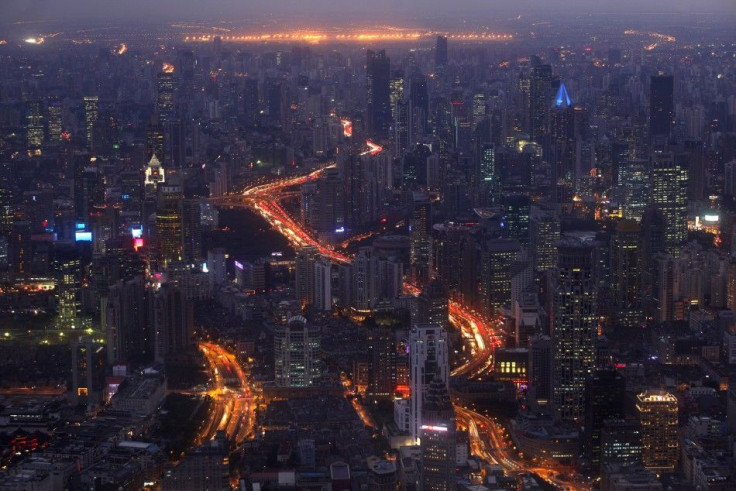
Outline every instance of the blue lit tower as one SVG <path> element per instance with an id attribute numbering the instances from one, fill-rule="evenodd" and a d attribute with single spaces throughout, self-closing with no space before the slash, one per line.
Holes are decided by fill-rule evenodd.
<path id="1" fill-rule="evenodd" d="M 581 176 L 576 175 L 575 162 L 575 111 L 570 97 L 564 83 L 561 83 L 550 112 L 550 123 L 551 151 L 550 160 L 552 165 L 553 179 L 556 184 L 556 200 L 563 203 L 571 201 L 574 194 L 575 180 Z"/>

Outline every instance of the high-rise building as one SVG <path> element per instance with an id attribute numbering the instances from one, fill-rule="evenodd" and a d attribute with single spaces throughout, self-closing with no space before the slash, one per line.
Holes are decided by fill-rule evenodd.
<path id="1" fill-rule="evenodd" d="M 640 464 L 642 455 L 641 424 L 637 420 L 609 419 L 603 422 L 600 439 L 601 459 L 601 465 L 612 463 L 618 463 L 626 465 Z"/>
<path id="2" fill-rule="evenodd" d="M 275 381 L 277 385 L 285 387 L 307 387 L 316 384 L 321 376 L 321 368 L 319 362 L 321 341 L 319 328 L 308 324 L 306 319 L 301 316 L 294 316 L 289 319 L 287 324 L 277 326 L 274 333 L 274 347 Z"/>
<path id="3" fill-rule="evenodd" d="M 570 202 L 575 192 L 577 182 L 580 178 L 581 170 L 576 169 L 576 163 L 575 152 L 576 148 L 575 133 L 575 111 L 565 85 L 561 83 L 550 112 L 550 127 L 551 147 L 552 179 L 556 190 L 555 201 L 565 203 Z"/>
<path id="4" fill-rule="evenodd" d="M 585 378 L 589 370 L 593 368 L 595 361 L 595 341 L 597 337 L 598 322 L 597 311 L 597 287 L 594 268 L 593 247 L 579 239 L 567 238 L 558 242 L 558 261 L 556 278 L 553 294 L 553 308 L 554 312 L 552 330 L 554 343 L 553 380 L 553 401 L 556 419 L 563 421 L 579 421 L 583 418 Z"/>
<path id="5" fill-rule="evenodd" d="M 45 136 L 43 110 L 41 101 L 30 101 L 27 103 L 26 114 L 26 138 L 27 148 L 29 152 L 37 150 L 44 144 Z"/>
<path id="6" fill-rule="evenodd" d="M 611 248 L 611 290 L 613 299 L 614 317 L 614 322 L 617 327 L 626 328 L 638 327 L 643 320 L 642 297 L 642 278 L 640 237 L 641 231 L 640 227 L 635 221 L 623 220 L 616 225 L 616 229 L 612 237 Z"/>
<path id="7" fill-rule="evenodd" d="M 457 440 L 454 409 L 452 405 L 446 383 L 438 377 L 430 382 L 424 403 L 420 436 L 421 462 L 421 489 L 429 491 L 448 491 L 456 489 L 455 476 L 455 459 Z"/>
<path id="8" fill-rule="evenodd" d="M 490 318 L 501 313 L 504 307 L 511 307 L 512 265 L 521 247 L 517 240 L 504 238 L 487 239 L 482 244 L 480 254 L 480 292 L 481 312 Z"/>
<path id="9" fill-rule="evenodd" d="M 534 269 L 538 271 L 545 271 L 553 269 L 557 263 L 557 249 L 555 244 L 560 238 L 560 221 L 558 216 L 553 210 L 535 206 L 530 208 L 530 236 L 531 242 L 530 246 L 532 254 Z"/>
<path id="10" fill-rule="evenodd" d="M 650 389 L 637 395 L 636 405 L 641 423 L 642 449 L 642 460 L 645 467 L 654 471 L 672 472 L 675 468 L 679 457 L 678 431 L 678 404 L 677 399 L 674 395 L 663 390 Z"/>
<path id="11" fill-rule="evenodd" d="M 174 112 L 174 86 L 173 65 L 165 64 L 163 70 L 157 74 L 156 87 L 157 92 L 156 109 L 160 122 L 165 126 L 172 119 Z"/>
<path id="12" fill-rule="evenodd" d="M 173 185 L 164 185 L 159 187 L 159 195 L 156 212 L 156 234 L 158 242 L 159 254 L 164 266 L 172 262 L 182 260 L 183 246 L 183 204 L 184 200 L 181 186 Z"/>
<path id="13" fill-rule="evenodd" d="M 529 87 L 529 102 L 530 136 L 532 140 L 540 144 L 544 144 L 544 138 L 548 131 L 550 107 L 552 84 L 552 67 L 549 65 L 538 65 L 533 68 L 530 76 Z"/>
<path id="14" fill-rule="evenodd" d="M 319 250 L 314 246 L 304 246 L 299 250 L 295 259 L 295 290 L 297 300 L 303 305 L 310 305 L 314 303 L 315 297 L 315 264 L 319 257 Z"/>
<path id="15" fill-rule="evenodd" d="M 190 264 L 200 265 L 203 257 L 203 241 L 201 217 L 201 200 L 196 198 L 185 198 L 182 202 L 182 237 L 183 241 L 182 248 L 182 259 Z"/>
<path id="16" fill-rule="evenodd" d="M 653 141 L 662 140 L 667 141 L 671 134 L 671 130 L 674 117 L 674 79 L 672 75 L 656 75 L 651 77 L 650 82 L 650 108 L 649 121 L 650 139 Z"/>
<path id="17" fill-rule="evenodd" d="M 61 99 L 56 97 L 49 99 L 47 107 L 48 137 L 50 144 L 57 144 L 61 142 L 63 129 L 62 124 L 63 103 Z"/>
<path id="18" fill-rule="evenodd" d="M 625 417 L 625 381 L 621 374 L 612 369 L 602 369 L 589 373 L 585 382 L 585 402 L 583 434 L 583 449 L 588 464 L 596 468 L 601 464 L 601 434 L 605 421 L 609 419 L 621 419 Z"/>
<path id="19" fill-rule="evenodd" d="M 85 134 L 87 147 L 89 150 L 94 151 L 94 129 L 95 125 L 98 120 L 98 104 L 99 100 L 98 96 L 85 96 L 83 100 L 85 113 Z"/>
<path id="20" fill-rule="evenodd" d="M 528 195 L 519 193 L 504 193 L 500 199 L 500 204 L 503 208 L 503 218 L 501 224 L 501 235 L 504 237 L 515 239 L 524 247 L 528 246 L 530 242 L 530 218 L 531 210 L 530 199 Z"/>
<path id="21" fill-rule="evenodd" d="M 431 234 L 432 220 L 431 205 L 426 194 L 418 193 L 414 193 L 413 198 L 413 208 L 409 226 L 410 232 L 410 264 L 412 281 L 418 284 L 423 284 L 429 281 L 430 277 L 431 253 Z"/>
<path id="22" fill-rule="evenodd" d="M 443 67 L 447 65 L 448 59 L 448 41 L 447 37 L 439 35 L 436 40 L 435 53 L 435 68 Z"/>
<path id="23" fill-rule="evenodd" d="M 687 241 L 687 167 L 670 152 L 658 152 L 653 155 L 651 171 L 651 189 L 653 206 L 661 218 L 663 225 L 662 244 L 664 252 L 678 258 L 682 245 Z"/>
<path id="24" fill-rule="evenodd" d="M 397 388 L 397 376 L 396 372 L 397 364 L 397 345 L 395 333 L 389 329 L 376 328 L 368 331 L 366 336 L 370 366 L 369 377 L 368 393 L 370 397 L 375 398 L 391 399 L 395 393 Z"/>
<path id="25" fill-rule="evenodd" d="M 62 252 L 57 250 L 57 269 L 59 273 L 59 281 L 57 289 L 58 301 L 58 314 L 56 322 L 58 328 L 63 330 L 70 329 L 76 329 L 81 327 L 79 316 L 80 312 L 81 274 L 81 269 L 79 255 L 74 251 Z"/>
<path id="26" fill-rule="evenodd" d="M 495 146 L 490 143 L 482 145 L 481 153 L 479 182 L 486 192 L 492 193 L 497 190 L 496 187 L 497 182 L 495 164 Z"/>
<path id="27" fill-rule="evenodd" d="M 618 172 L 618 186 L 621 192 L 623 206 L 624 218 L 638 222 L 642 222 L 646 208 L 649 203 L 649 187 L 650 181 L 649 177 L 648 164 L 646 160 L 628 160 L 619 165 Z"/>
<path id="28" fill-rule="evenodd" d="M 410 375 L 410 406 L 409 415 L 411 436 L 417 442 L 421 436 L 422 419 L 424 412 L 424 405 L 430 385 L 435 378 L 443 382 L 449 390 L 449 368 L 447 332 L 438 326 L 426 325 L 417 325 L 412 328 L 409 339 Z"/>
<path id="29" fill-rule="evenodd" d="M 449 323 L 448 310 L 448 297 L 442 282 L 438 279 L 434 279 L 429 282 L 417 299 L 419 307 L 417 312 L 419 313 L 417 323 L 435 325 L 447 329 Z"/>
<path id="30" fill-rule="evenodd" d="M 78 404 L 86 406 L 89 411 L 102 404 L 105 386 L 106 351 L 105 345 L 92 339 L 82 337 L 72 344 L 72 375 L 73 397 Z"/>
<path id="31" fill-rule="evenodd" d="M 329 312 L 332 308 L 332 265 L 329 259 L 325 257 L 321 257 L 314 262 L 314 305 L 316 309 Z"/>
<path id="32" fill-rule="evenodd" d="M 553 363 L 553 342 L 550 336 L 539 334 L 529 338 L 529 351 L 528 374 L 530 389 L 530 399 L 539 405 L 546 406 L 552 401 L 553 373 L 552 367 Z"/>
<path id="33" fill-rule="evenodd" d="M 148 163 L 144 172 L 144 176 L 145 194 L 151 196 L 155 195 L 157 191 L 158 185 L 166 182 L 166 174 L 165 170 L 156 154 L 154 153 Z"/>
<path id="34" fill-rule="evenodd" d="M 103 316 L 105 323 L 108 360 L 109 365 L 134 361 L 150 361 L 153 356 L 153 334 L 150 329 L 147 306 L 147 300 L 144 277 L 138 276 L 126 281 L 121 281 L 110 287 Z"/>
<path id="35" fill-rule="evenodd" d="M 377 51 L 367 50 L 366 74 L 367 78 L 366 86 L 367 96 L 367 128 L 370 136 L 379 138 L 386 137 L 391 123 L 390 78 L 390 60 L 386 55 L 385 50 Z"/>
<path id="36" fill-rule="evenodd" d="M 155 359 L 159 362 L 164 362 L 170 357 L 186 353 L 192 347 L 193 319 L 193 311 L 192 304 L 186 300 L 185 296 L 181 289 L 165 282 L 153 296 L 153 326 L 155 334 Z"/>

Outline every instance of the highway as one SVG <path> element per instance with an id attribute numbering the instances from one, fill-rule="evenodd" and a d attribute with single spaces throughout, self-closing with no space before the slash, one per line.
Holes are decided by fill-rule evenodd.
<path id="1" fill-rule="evenodd" d="M 240 197 L 234 196 L 227 200 L 229 206 L 244 206 L 255 210 L 274 228 L 287 238 L 293 247 L 314 246 L 322 254 L 336 263 L 350 263 L 351 257 L 334 250 L 332 246 L 321 243 L 304 230 L 279 204 L 290 187 L 298 186 L 316 178 L 327 166 L 303 176 L 284 178 L 276 181 L 247 188 Z M 562 489 L 577 490 L 591 489 L 589 486 L 562 482 L 555 478 L 559 471 L 532 467 L 529 463 L 519 458 L 512 446 L 508 444 L 502 428 L 490 419 L 478 413 L 456 405 L 458 421 L 469 430 L 472 453 L 489 463 L 500 465 L 508 474 L 513 475 L 534 472 L 550 483 Z M 496 333 L 493 322 L 487 320 L 466 306 L 451 300 L 448 308 L 450 322 L 459 329 L 470 351 L 470 358 L 452 371 L 452 375 L 476 378 L 491 370 L 493 350 L 503 345 Z M 404 291 L 417 296 L 421 291 L 417 286 L 405 282 Z M 372 142 L 367 142 L 368 149 L 365 153 L 375 154 L 381 151 L 381 147 Z M 362 408 L 355 408 L 369 426 L 370 421 Z M 348 126 L 343 120 L 346 136 L 348 132 Z"/>
<path id="2" fill-rule="evenodd" d="M 213 374 L 213 386 L 203 393 L 213 398 L 214 403 L 206 421 L 203 425 L 196 440 L 197 444 L 215 437 L 217 430 L 225 431 L 228 439 L 236 445 L 253 436 L 254 432 L 255 417 L 254 412 L 255 406 L 249 385 L 249 378 L 233 353 L 221 346 L 212 342 L 200 342 L 199 347 L 204 354 Z"/>

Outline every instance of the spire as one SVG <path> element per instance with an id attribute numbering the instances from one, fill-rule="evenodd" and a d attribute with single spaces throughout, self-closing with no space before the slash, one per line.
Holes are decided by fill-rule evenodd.
<path id="1" fill-rule="evenodd" d="M 572 106 L 571 100 L 566 88 L 565 84 L 561 81 L 560 87 L 556 96 L 555 103 L 555 107 L 560 108 L 566 108 Z"/>

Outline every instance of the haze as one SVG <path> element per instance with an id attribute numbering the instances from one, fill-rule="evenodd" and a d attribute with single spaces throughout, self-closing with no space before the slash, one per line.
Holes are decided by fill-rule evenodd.
<path id="1" fill-rule="evenodd" d="M 292 20 L 321 18 L 360 20 L 406 21 L 418 18 L 438 18 L 451 14 L 456 17 L 464 15 L 487 15 L 489 19 L 499 15 L 532 14 L 536 16 L 551 14 L 577 15 L 583 13 L 612 13 L 616 14 L 645 13 L 711 13 L 736 15 L 736 5 L 733 0 L 599 0 L 377 0 L 369 2 L 362 0 L 271 0 L 267 2 L 256 0 L 126 0 L 4 0 L 0 17 L 1 21 L 65 19 L 92 20 L 230 20 L 258 18 L 267 15 Z"/>

